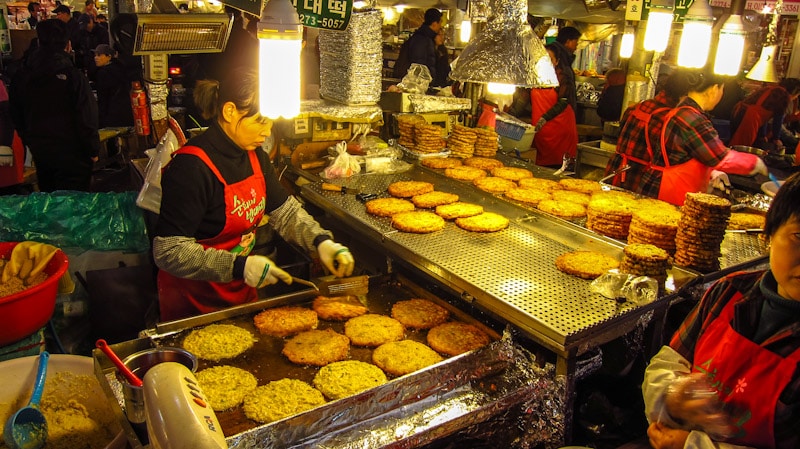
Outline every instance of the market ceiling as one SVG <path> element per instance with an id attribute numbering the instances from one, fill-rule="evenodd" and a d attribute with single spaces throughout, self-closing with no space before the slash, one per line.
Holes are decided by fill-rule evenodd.
<path id="1" fill-rule="evenodd" d="M 625 2 L 620 3 L 619 0 L 586 0 L 587 4 L 582 0 L 528 0 L 528 12 L 535 16 L 542 17 L 553 17 L 581 22 L 598 24 L 623 22 L 625 14 Z M 440 9 L 456 9 L 466 1 L 448 0 L 377 0 L 378 6 L 389 7 L 401 4 L 411 7 L 425 9 L 433 7 Z M 616 7 L 612 10 L 611 2 Z"/>

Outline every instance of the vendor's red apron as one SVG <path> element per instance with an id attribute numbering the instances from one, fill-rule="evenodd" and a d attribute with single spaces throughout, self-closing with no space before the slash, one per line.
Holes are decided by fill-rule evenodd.
<path id="1" fill-rule="evenodd" d="M 687 162 L 675 165 L 670 164 L 666 148 L 666 129 L 669 122 L 681 108 L 691 108 L 689 105 L 671 109 L 665 116 L 660 142 L 662 156 L 665 166 L 652 164 L 653 154 L 649 136 L 649 123 L 653 114 L 670 108 L 659 108 L 650 113 L 646 113 L 637 108 L 632 113 L 636 118 L 645 122 L 645 133 L 647 152 L 650 160 L 645 160 L 622 153 L 623 167 L 630 160 L 643 165 L 650 169 L 661 172 L 661 180 L 659 188 L 658 199 L 680 206 L 684 204 L 686 192 L 705 192 L 711 169 L 696 159 L 691 157 Z"/>
<path id="2" fill-rule="evenodd" d="M 190 154 L 199 157 L 212 171 L 224 187 L 226 218 L 224 227 L 218 235 L 209 239 L 198 241 L 204 249 L 211 248 L 235 252 L 239 255 L 245 256 L 250 253 L 255 242 L 255 229 L 263 216 L 266 203 L 266 185 L 255 151 L 247 151 L 253 172 L 251 176 L 233 184 L 227 184 L 217 168 L 203 150 L 198 147 L 187 146 L 178 150 L 175 154 Z M 227 283 L 191 280 L 174 276 L 161 269 L 158 274 L 158 280 L 161 320 L 166 321 L 218 310 L 231 306 L 257 300 L 257 290 L 249 286 L 241 279 L 235 279 Z"/>
<path id="3" fill-rule="evenodd" d="M 772 91 L 772 89 L 767 89 L 759 98 L 755 104 L 747 104 L 740 102 L 735 105 L 733 111 L 733 117 L 741 113 L 744 108 L 743 117 L 737 128 L 734 132 L 728 144 L 731 146 L 736 145 L 741 145 L 752 146 L 755 142 L 757 138 L 759 128 L 770 119 L 773 113 L 762 106 L 763 102 Z"/>
<path id="4" fill-rule="evenodd" d="M 695 349 L 693 372 L 704 373 L 710 383 L 722 400 L 726 403 L 725 410 L 731 414 L 736 429 L 733 436 L 727 442 L 750 447 L 769 448 L 776 448 L 774 432 L 775 410 L 780 394 L 791 381 L 800 358 L 800 348 L 785 358 L 760 346 L 740 334 L 729 325 L 733 321 L 735 306 L 743 294 L 738 293 L 727 304 L 718 318 L 712 322 L 699 340 Z"/>
<path id="5" fill-rule="evenodd" d="M 560 166 L 563 161 L 563 155 L 568 154 L 572 159 L 576 157 L 578 139 L 575 112 L 571 106 L 567 106 L 560 114 L 545 123 L 541 130 L 534 135 L 534 145 L 536 149 L 536 165 L 545 166 Z M 535 124 L 544 113 L 558 102 L 558 93 L 556 89 L 531 89 L 532 123 Z"/>

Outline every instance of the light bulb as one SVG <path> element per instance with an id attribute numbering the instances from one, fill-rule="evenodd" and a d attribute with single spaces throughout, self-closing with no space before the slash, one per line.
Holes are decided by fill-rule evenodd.
<path id="1" fill-rule="evenodd" d="M 741 15 L 736 14 L 730 16 L 723 25 L 720 32 L 716 53 L 714 69 L 715 73 L 721 75 L 735 76 L 739 74 L 741 67 L 742 56 L 745 48 L 745 31 Z"/>
<path id="2" fill-rule="evenodd" d="M 461 22 L 460 35 L 460 42 L 464 43 L 468 42 L 471 36 L 471 32 L 472 24 L 469 19 L 466 19 Z"/>
<path id="3" fill-rule="evenodd" d="M 622 58 L 630 58 L 632 55 L 634 47 L 634 32 L 632 26 L 626 26 L 625 30 L 620 43 L 620 47 L 619 56 Z"/>
<path id="4" fill-rule="evenodd" d="M 711 41 L 712 28 L 710 23 L 692 22 L 685 22 L 681 38 L 677 62 L 679 66 L 690 68 L 700 68 L 704 66 L 707 60 Z"/>
<path id="5" fill-rule="evenodd" d="M 516 89 L 516 86 L 512 84 L 508 84 L 488 82 L 487 87 L 488 92 L 495 94 L 506 95 L 513 95 Z"/>
<path id="6" fill-rule="evenodd" d="M 289 0 L 270 0 L 265 7 L 258 25 L 257 35 L 259 40 L 259 106 L 261 115 L 272 119 L 280 117 L 289 118 L 297 116 L 300 111 L 300 54 L 302 46 L 302 27 L 296 10 Z"/>
<path id="7" fill-rule="evenodd" d="M 673 14 L 671 10 L 660 9 L 662 10 L 651 10 L 648 15 L 644 41 L 644 50 L 651 51 L 662 52 L 666 49 L 669 39 L 673 18 Z"/>

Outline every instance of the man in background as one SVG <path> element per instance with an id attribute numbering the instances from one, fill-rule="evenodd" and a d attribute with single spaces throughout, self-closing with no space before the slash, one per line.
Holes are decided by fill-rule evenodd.
<path id="1" fill-rule="evenodd" d="M 437 60 L 437 55 L 435 39 L 442 27 L 441 21 L 442 17 L 442 12 L 435 8 L 431 8 L 425 11 L 423 23 L 401 47 L 394 69 L 394 77 L 402 79 L 406 74 L 412 63 L 424 65 L 429 69 L 432 80 L 437 78 L 436 64 Z"/>
<path id="2" fill-rule="evenodd" d="M 27 20 L 28 26 L 29 24 L 30 29 L 35 29 L 39 21 L 42 10 L 40 4 L 37 2 L 29 2 L 27 8 L 29 12 L 30 16 Z"/>

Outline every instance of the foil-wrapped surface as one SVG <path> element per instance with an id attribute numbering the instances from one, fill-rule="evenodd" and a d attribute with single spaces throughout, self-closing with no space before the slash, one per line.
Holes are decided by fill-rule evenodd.
<path id="1" fill-rule="evenodd" d="M 492 0 L 488 3 L 492 13 L 484 30 L 469 42 L 457 60 L 457 64 L 449 76 L 453 79 L 464 82 L 486 83 L 490 82 L 529 87 L 554 87 L 559 84 L 549 56 L 543 44 L 533 32 L 527 22 L 527 2 L 523 0 Z"/>
<path id="2" fill-rule="evenodd" d="M 318 117 L 327 120 L 340 122 L 361 123 L 382 123 L 382 110 L 377 104 L 363 105 L 344 105 L 340 103 L 320 99 L 318 100 L 303 100 L 301 103 L 301 116 L 312 117 Z"/>
<path id="3" fill-rule="evenodd" d="M 347 29 L 343 31 L 336 31 L 320 29 L 319 34 L 320 66 L 320 97 L 349 105 L 374 104 L 379 101 L 382 88 L 382 81 L 381 77 L 383 60 L 382 47 L 382 14 L 378 9 L 360 12 L 353 12 Z"/>
<path id="4" fill-rule="evenodd" d="M 167 104 L 167 98 L 169 91 L 166 83 L 157 83 L 145 82 L 146 87 L 150 101 L 151 113 L 152 120 L 157 120 L 166 119 L 168 115 Z"/>
<path id="5" fill-rule="evenodd" d="M 409 94 L 409 100 L 412 111 L 419 113 L 446 112 L 471 109 L 473 103 L 467 98 L 461 98 L 442 96 L 425 95 Z"/>

